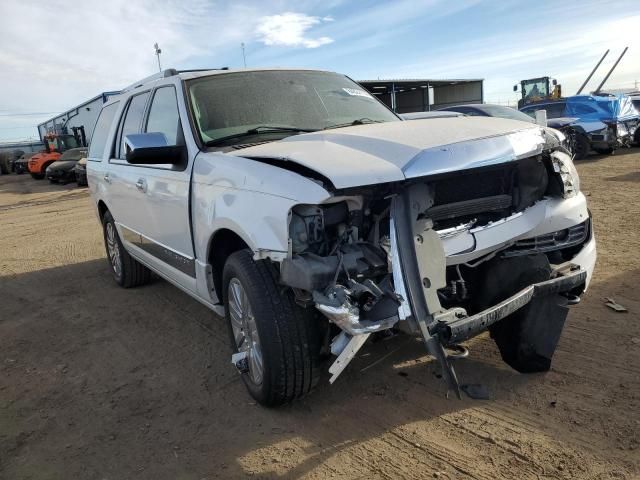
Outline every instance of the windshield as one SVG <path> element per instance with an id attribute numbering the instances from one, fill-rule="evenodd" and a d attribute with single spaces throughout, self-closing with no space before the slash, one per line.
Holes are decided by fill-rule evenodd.
<path id="1" fill-rule="evenodd" d="M 50 151 L 56 151 L 61 152 L 73 148 L 79 147 L 77 140 L 73 136 L 69 135 L 64 135 L 60 136 L 54 137 L 47 140 L 49 147 Z"/>
<path id="2" fill-rule="evenodd" d="M 64 153 L 63 153 L 59 159 L 60 161 L 71 160 L 79 160 L 87 154 L 87 150 L 85 149 L 74 149 L 76 148 L 68 150 Z"/>
<path id="3" fill-rule="evenodd" d="M 359 123 L 399 121 L 398 117 L 357 84 L 344 76 L 333 73 L 309 71 L 255 71 L 213 75 L 188 81 L 188 92 L 195 120 L 201 139 L 205 143 L 253 130 L 253 134 L 268 133 L 272 136 L 275 132 L 281 137 L 297 133 L 286 129 L 310 131 Z M 266 127 L 281 128 L 277 133 Z"/>
<path id="4" fill-rule="evenodd" d="M 528 122 L 531 123 L 535 123 L 529 116 L 513 108 L 509 107 L 493 105 L 483 105 L 482 108 L 489 116 L 496 117 L 504 118 Z"/>
<path id="5" fill-rule="evenodd" d="M 545 98 L 549 96 L 548 82 L 548 78 L 537 78 L 539 79 L 523 80 L 522 83 L 522 90 L 523 98 L 533 101 L 537 99 Z"/>

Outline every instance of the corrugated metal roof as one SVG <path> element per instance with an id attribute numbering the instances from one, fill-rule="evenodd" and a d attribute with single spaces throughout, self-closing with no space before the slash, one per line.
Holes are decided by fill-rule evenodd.
<path id="1" fill-rule="evenodd" d="M 365 83 L 376 84 L 404 83 L 423 83 L 432 85 L 439 84 L 447 84 L 466 83 L 483 82 L 485 79 L 424 79 L 408 78 L 403 79 L 400 78 L 396 79 L 387 79 L 365 80 L 356 80 L 361 84 Z"/>
<path id="2" fill-rule="evenodd" d="M 37 125 L 38 129 L 42 126 L 47 124 L 57 119 L 67 116 L 71 112 L 73 112 L 99 99 L 119 94 L 121 91 L 110 91 L 106 92 L 103 92 L 90 99 L 55 116 Z"/>

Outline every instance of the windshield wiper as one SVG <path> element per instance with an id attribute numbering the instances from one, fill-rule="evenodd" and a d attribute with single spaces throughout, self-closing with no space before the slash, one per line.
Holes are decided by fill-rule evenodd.
<path id="1" fill-rule="evenodd" d="M 284 132 L 303 133 L 308 133 L 317 131 L 317 129 L 305 129 L 294 127 L 262 125 L 236 134 L 226 136 L 206 142 L 204 146 L 214 146 L 226 142 L 226 141 L 253 135 Z"/>
<path id="2" fill-rule="evenodd" d="M 324 130 L 351 126 L 368 124 L 375 123 L 382 123 L 385 121 L 383 120 L 373 120 L 369 118 L 364 117 L 364 118 L 357 119 L 351 122 L 344 123 L 340 124 L 332 125 L 324 128 Z"/>

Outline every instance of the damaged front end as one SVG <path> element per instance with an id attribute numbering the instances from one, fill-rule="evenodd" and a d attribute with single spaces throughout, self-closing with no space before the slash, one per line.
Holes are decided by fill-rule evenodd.
<path id="1" fill-rule="evenodd" d="M 568 201 L 579 193 L 579 181 L 570 158 L 559 145 L 538 144 L 521 152 L 512 140 L 511 157 L 503 149 L 490 161 L 483 159 L 463 171 L 447 171 L 444 167 L 431 176 L 414 163 L 405 171 L 407 181 L 338 191 L 322 205 L 296 205 L 289 214 L 289 253 L 280 265 L 280 283 L 292 288 L 300 305 L 319 310 L 334 327 L 330 350 L 337 358 L 329 370 L 333 383 L 371 334 L 397 328 L 422 336 L 428 352 L 440 362 L 448 388 L 460 396 L 460 390 L 449 352 L 460 343 L 489 329 L 507 363 L 520 372 L 548 371 L 570 304 L 577 303 L 588 282 L 588 270 L 571 261 L 592 238 L 589 217 L 581 220 L 580 236 L 574 226 L 539 236 L 540 225 L 555 224 L 546 217 L 552 206 Z M 461 149 L 459 153 L 479 157 L 481 149 L 477 147 Z M 436 157 L 431 166 L 439 165 Z"/>

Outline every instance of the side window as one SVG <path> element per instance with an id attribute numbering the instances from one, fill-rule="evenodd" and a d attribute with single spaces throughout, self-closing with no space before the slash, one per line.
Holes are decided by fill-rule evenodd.
<path id="1" fill-rule="evenodd" d="M 173 86 L 159 88 L 155 91 L 149 113 L 145 132 L 154 133 L 163 133 L 167 140 L 167 145 L 180 145 L 184 143 L 177 103 L 176 92 Z"/>
<path id="2" fill-rule="evenodd" d="M 126 158 L 124 144 L 124 139 L 126 135 L 134 133 L 139 133 L 145 111 L 145 107 L 149 96 L 149 92 L 145 92 L 131 98 L 123 120 L 121 124 L 116 147 L 116 157 L 123 160 Z"/>
<path id="3" fill-rule="evenodd" d="M 107 141 L 107 137 L 113 121 L 119 102 L 115 102 L 103 108 L 100 113 L 94 128 L 90 143 L 88 159 L 92 159 L 101 161 Z"/>
<path id="4" fill-rule="evenodd" d="M 555 118 L 564 117 L 565 103 L 553 103 L 555 104 L 551 104 L 544 106 L 547 111 L 547 117 L 550 118 Z"/>
<path id="5" fill-rule="evenodd" d="M 573 113 L 579 115 L 587 115 L 591 114 L 596 113 L 596 110 L 590 106 L 577 104 L 569 104 L 569 110 Z"/>
<path id="6" fill-rule="evenodd" d="M 525 108 L 520 111 L 533 118 L 535 118 L 535 112 L 536 110 L 532 108 Z"/>

